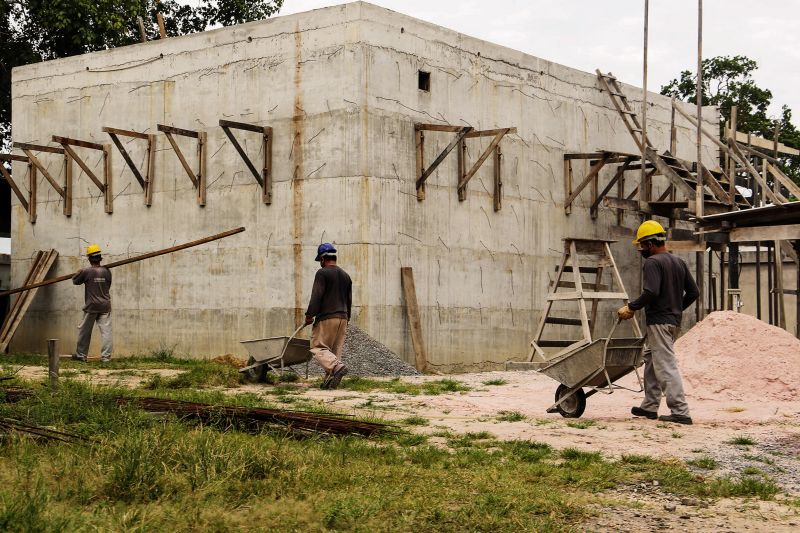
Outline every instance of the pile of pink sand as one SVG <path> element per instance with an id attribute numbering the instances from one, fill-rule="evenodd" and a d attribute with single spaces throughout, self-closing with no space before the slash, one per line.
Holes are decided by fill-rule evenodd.
<path id="1" fill-rule="evenodd" d="M 725 400 L 769 400 L 800 401 L 800 341 L 785 330 L 767 324 L 751 316 L 730 311 L 713 312 L 678 340 L 675 347 L 686 388 L 691 397 Z"/>

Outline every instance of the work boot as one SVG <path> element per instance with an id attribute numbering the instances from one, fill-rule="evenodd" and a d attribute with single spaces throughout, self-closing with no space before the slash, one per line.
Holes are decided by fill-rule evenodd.
<path id="1" fill-rule="evenodd" d="M 342 379 L 348 372 L 348 368 L 344 364 L 340 364 L 340 366 L 334 371 L 332 375 L 332 379 L 329 388 L 332 389 L 337 389 Z"/>
<path id="2" fill-rule="evenodd" d="M 691 417 L 683 415 L 669 414 L 671 415 L 663 415 L 659 417 L 659 421 L 665 422 L 669 422 L 687 425 L 692 425 L 693 423 Z"/>
<path id="3" fill-rule="evenodd" d="M 77 355 L 78 354 L 72 354 L 71 359 L 74 360 L 82 362 L 86 362 L 87 361 L 86 357 Z"/>
<path id="4" fill-rule="evenodd" d="M 320 386 L 321 390 L 327 390 L 331 388 L 331 384 L 333 381 L 334 377 L 333 373 L 327 374 L 327 372 Z"/>
<path id="5" fill-rule="evenodd" d="M 631 408 L 631 414 L 637 417 L 644 417 L 648 419 L 654 420 L 658 418 L 658 415 L 656 411 L 649 411 L 636 406 Z"/>

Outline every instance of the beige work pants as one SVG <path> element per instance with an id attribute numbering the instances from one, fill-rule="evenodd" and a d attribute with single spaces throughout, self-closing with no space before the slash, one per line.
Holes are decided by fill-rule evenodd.
<path id="1" fill-rule="evenodd" d="M 640 407 L 645 410 L 657 412 L 661 402 L 662 396 L 666 396 L 666 403 L 673 415 L 689 416 L 689 409 L 685 397 L 682 381 L 673 347 L 674 341 L 678 331 L 677 327 L 665 324 L 647 325 L 647 348 L 644 353 L 644 379 L 645 397 Z"/>
<path id="2" fill-rule="evenodd" d="M 97 323 L 101 336 L 102 345 L 101 352 L 101 359 L 106 362 L 110 359 L 113 350 L 111 313 L 84 313 L 83 319 L 78 327 L 78 339 L 76 351 L 76 356 L 80 358 L 86 358 L 90 343 L 94 324 Z"/>
<path id="3" fill-rule="evenodd" d="M 315 359 L 329 375 L 341 362 L 341 355 L 346 333 L 347 320 L 342 318 L 329 318 L 315 323 L 312 330 L 311 343 L 310 349 Z"/>

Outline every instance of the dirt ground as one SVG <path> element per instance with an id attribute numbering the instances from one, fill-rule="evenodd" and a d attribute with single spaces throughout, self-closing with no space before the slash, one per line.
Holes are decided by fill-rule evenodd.
<path id="1" fill-rule="evenodd" d="M 698 391 L 686 390 L 694 425 L 684 426 L 631 417 L 629 408 L 640 403 L 643 394 L 620 389 L 609 395 L 598 393 L 588 399 L 585 413 L 580 419 L 568 419 L 545 412 L 552 402 L 557 382 L 531 371 L 451 375 L 445 377 L 464 383 L 471 390 L 431 396 L 395 394 L 382 391 L 356 392 L 344 389 L 329 392 L 301 385 L 299 393 L 306 399 L 322 402 L 342 412 L 399 420 L 411 416 L 421 416 L 430 420 L 428 425 L 415 427 L 415 431 L 430 435 L 432 442 L 445 441 L 437 433 L 489 432 L 498 439 L 521 439 L 545 442 L 556 448 L 572 447 L 587 451 L 600 451 L 607 457 L 635 454 L 686 461 L 711 457 L 717 462 L 717 469 L 709 470 L 691 467 L 699 476 L 737 475 L 748 469 L 756 468 L 773 478 L 785 493 L 770 502 L 738 499 L 725 499 L 708 502 L 675 498 L 651 484 L 620 488 L 604 494 L 604 504 L 595 506 L 596 514 L 582 526 L 591 531 L 800 531 L 800 403 L 765 399 L 757 402 L 717 401 Z M 94 367 L 87 373 L 74 373 L 73 377 L 99 383 L 137 387 L 155 373 L 166 377 L 176 375 L 176 370 L 107 370 Z M 243 385 L 228 392 L 262 394 L 271 398 L 269 385 Z M 46 370 L 42 368 L 25 368 L 21 373 L 24 378 L 45 378 Z M 515 422 L 499 421 L 498 416 L 508 411 L 520 413 L 525 418 Z M 429 380 L 440 380 L 442 376 L 402 377 L 403 382 L 417 383 Z M 629 388 L 637 388 L 636 377 L 628 376 L 618 383 Z M 730 442 L 737 437 L 749 437 L 754 444 L 742 446 Z M 488 385 L 484 382 L 503 380 L 502 385 Z"/>

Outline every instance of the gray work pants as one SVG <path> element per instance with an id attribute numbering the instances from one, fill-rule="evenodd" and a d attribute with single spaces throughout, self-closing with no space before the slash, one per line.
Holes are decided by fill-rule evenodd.
<path id="1" fill-rule="evenodd" d="M 90 345 L 93 327 L 96 322 L 100 331 L 102 344 L 101 353 L 101 360 L 106 361 L 110 359 L 113 350 L 112 333 L 112 324 L 111 313 L 90 313 L 84 312 L 83 319 L 78 327 L 78 339 L 76 353 L 76 357 L 85 359 Z"/>
<path id="2" fill-rule="evenodd" d="M 644 353 L 644 379 L 645 397 L 641 405 L 642 410 L 657 412 L 661 403 L 662 395 L 666 397 L 666 403 L 673 415 L 689 416 L 688 404 L 685 399 L 682 381 L 673 347 L 674 341 L 679 328 L 665 324 L 647 325 L 647 348 Z"/>

